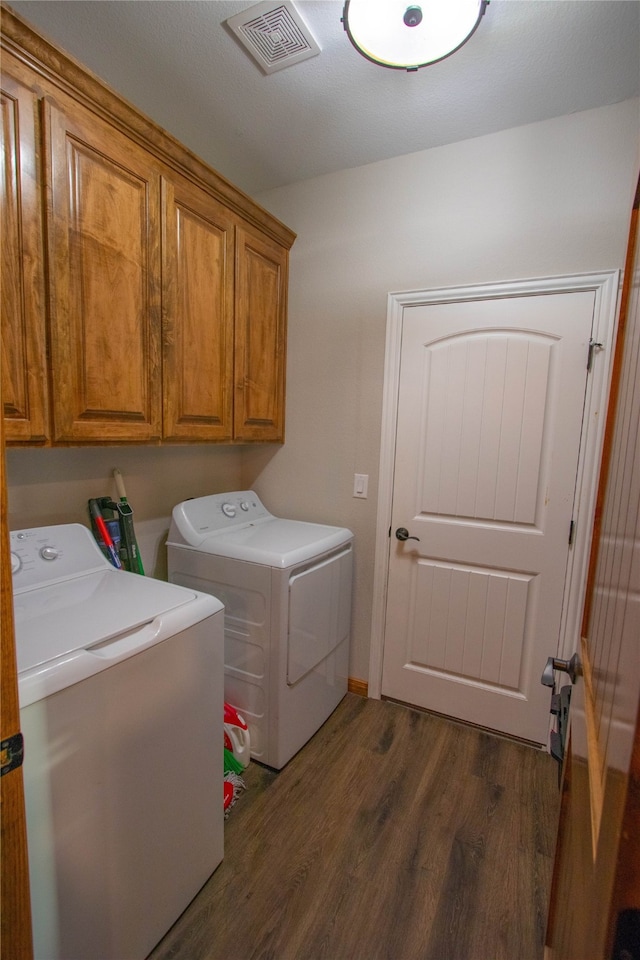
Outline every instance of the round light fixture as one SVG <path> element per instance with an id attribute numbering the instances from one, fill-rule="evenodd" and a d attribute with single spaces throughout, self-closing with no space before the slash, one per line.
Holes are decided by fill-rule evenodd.
<path id="1" fill-rule="evenodd" d="M 352 44 L 365 58 L 385 67 L 413 71 L 448 57 L 465 43 L 475 31 L 490 0 L 423 0 L 418 4 L 408 4 L 406 0 L 345 0 L 342 22 Z"/>

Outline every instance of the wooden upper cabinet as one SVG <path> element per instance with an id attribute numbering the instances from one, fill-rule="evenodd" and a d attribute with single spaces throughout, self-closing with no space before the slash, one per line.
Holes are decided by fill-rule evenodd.
<path id="1" fill-rule="evenodd" d="M 62 102 L 46 99 L 44 112 L 49 225 L 50 337 L 54 442 L 147 441 L 161 438 L 160 293 L 160 173 L 149 153 L 80 104 L 66 97 Z"/>
<path id="2" fill-rule="evenodd" d="M 6 441 L 22 443 L 44 443 L 48 438 L 44 262 L 37 128 L 38 101 L 33 92 L 21 82 L 8 75 L 2 75 L 2 166 L 0 203 L 2 258 L 1 334 L 2 342 L 2 378 Z M 8 69 L 11 57 L 5 57 L 2 69 Z"/>
<path id="3" fill-rule="evenodd" d="M 2 376 L 7 442 L 63 445 L 121 443 L 283 441 L 288 252 L 296 235 L 82 67 L 43 38 L 0 1 L 2 64 Z"/>
<path id="4" fill-rule="evenodd" d="M 228 210 L 198 186 L 182 178 L 173 176 L 162 183 L 163 268 L 162 279 L 164 422 L 163 434 L 166 439 L 230 441 L 233 437 L 233 414 L 234 236 L 235 220 Z"/>
<path id="5" fill-rule="evenodd" d="M 284 440 L 284 418 L 286 335 L 287 251 L 274 241 L 240 225 L 237 230 L 236 261 L 235 390 L 234 415 L 234 437 L 241 441 L 270 440 Z"/>

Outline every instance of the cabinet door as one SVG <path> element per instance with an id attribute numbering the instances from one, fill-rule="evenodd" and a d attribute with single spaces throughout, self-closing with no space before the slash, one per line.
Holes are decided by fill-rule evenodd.
<path id="1" fill-rule="evenodd" d="M 238 227 L 236 257 L 236 300 L 234 433 L 235 439 L 247 441 L 268 440 L 284 440 L 284 415 L 286 336 L 287 251 L 276 243 L 243 227 Z"/>
<path id="2" fill-rule="evenodd" d="M 159 440 L 161 432 L 160 307 L 160 177 L 151 157 L 137 144 L 73 100 L 46 103 L 47 172 L 50 208 L 49 253 L 51 310 L 51 351 L 54 440 L 65 442 L 118 442 Z"/>
<path id="3" fill-rule="evenodd" d="M 162 279 L 164 416 L 163 436 L 171 440 L 228 440 L 232 439 L 233 337 L 233 282 L 234 219 L 225 208 L 196 185 L 175 176 L 170 180 L 163 180 L 163 274 Z"/>
<path id="4" fill-rule="evenodd" d="M 2 107 L 1 193 L 2 291 L 1 304 L 2 380 L 6 442 L 45 443 L 48 435 L 45 310 L 42 219 L 37 144 L 37 122 L 38 102 L 34 93 L 19 81 L 3 74 L 1 99 Z M 6 70 L 10 56 L 5 56 L 3 65 Z"/>

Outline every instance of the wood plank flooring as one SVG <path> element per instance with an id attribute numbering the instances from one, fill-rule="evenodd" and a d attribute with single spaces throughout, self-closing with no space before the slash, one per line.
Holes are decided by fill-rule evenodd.
<path id="1" fill-rule="evenodd" d="M 314 738 L 279 774 L 252 762 L 244 778 L 248 784 L 225 825 L 225 860 L 186 911 L 153 952 L 149 960 L 439 960 L 536 960 L 541 959 L 559 804 L 556 764 L 541 751 L 396 704 L 348 695 Z"/>

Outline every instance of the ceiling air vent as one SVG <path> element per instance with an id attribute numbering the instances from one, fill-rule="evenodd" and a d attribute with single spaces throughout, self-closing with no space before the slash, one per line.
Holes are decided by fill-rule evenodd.
<path id="1" fill-rule="evenodd" d="M 233 32 L 265 73 L 269 74 L 317 55 L 321 49 L 304 20 L 290 0 L 286 0 L 278 4 L 270 0 L 266 0 L 227 20 L 226 24 Z"/>

